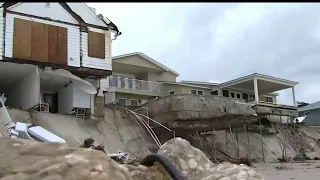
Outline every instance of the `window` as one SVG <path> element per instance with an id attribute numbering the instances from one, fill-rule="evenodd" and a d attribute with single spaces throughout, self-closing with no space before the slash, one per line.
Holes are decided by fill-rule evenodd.
<path id="1" fill-rule="evenodd" d="M 239 100 L 241 97 L 240 93 L 237 93 L 236 95 Z"/>
<path id="2" fill-rule="evenodd" d="M 273 97 L 267 96 L 266 98 L 265 96 L 265 101 L 268 102 L 274 103 L 273 102 Z"/>
<path id="3" fill-rule="evenodd" d="M 222 93 L 224 97 L 229 97 L 229 91 L 227 90 L 222 90 Z"/>
<path id="4" fill-rule="evenodd" d="M 137 106 L 138 105 L 138 101 L 136 100 L 131 100 L 131 106 Z"/>
<path id="5" fill-rule="evenodd" d="M 246 93 L 242 93 L 242 97 L 245 101 L 247 104 L 248 100 L 248 94 Z"/>
<path id="6" fill-rule="evenodd" d="M 118 99 L 119 105 L 121 105 L 125 106 L 126 104 L 126 99 L 122 98 L 120 98 Z"/>
<path id="7" fill-rule="evenodd" d="M 195 94 L 196 96 L 197 92 L 196 90 L 195 90 L 191 90 L 191 94 Z"/>
<path id="8" fill-rule="evenodd" d="M 173 90 L 169 92 L 170 96 L 172 94 L 175 94 L 175 91 Z"/>
<path id="9" fill-rule="evenodd" d="M 309 116 L 310 114 L 310 112 L 304 112 L 305 117 L 306 116 Z"/>
<path id="10" fill-rule="evenodd" d="M 93 32 L 88 32 L 88 56 L 91 57 L 103 59 L 105 59 L 105 34 L 101 33 Z"/>
<path id="11" fill-rule="evenodd" d="M 211 95 L 218 95 L 218 90 L 214 90 L 216 91 L 211 91 Z"/>
<path id="12" fill-rule="evenodd" d="M 230 96 L 233 98 L 235 98 L 235 94 L 232 92 L 231 91 Z"/>
<path id="13" fill-rule="evenodd" d="M 198 92 L 198 95 L 203 95 L 203 91 L 201 90 L 196 91 Z"/>

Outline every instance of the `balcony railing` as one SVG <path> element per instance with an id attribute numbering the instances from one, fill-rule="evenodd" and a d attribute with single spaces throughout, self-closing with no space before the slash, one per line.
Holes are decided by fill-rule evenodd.
<path id="1" fill-rule="evenodd" d="M 150 81 L 139 80 L 135 79 L 127 78 L 115 76 L 111 76 L 107 77 L 108 84 L 108 88 L 116 88 L 129 89 L 143 91 L 158 93 L 160 93 L 164 92 L 164 87 L 163 83 L 154 82 Z"/>

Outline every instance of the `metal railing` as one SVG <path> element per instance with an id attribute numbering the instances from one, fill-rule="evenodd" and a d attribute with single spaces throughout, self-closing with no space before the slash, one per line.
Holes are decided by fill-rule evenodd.
<path id="1" fill-rule="evenodd" d="M 164 92 L 164 87 L 163 83 L 161 83 L 150 81 L 139 80 L 130 78 L 126 78 L 117 76 L 111 76 L 107 77 L 108 84 L 108 88 L 119 88 L 128 89 L 145 91 L 157 93 L 161 93 Z"/>

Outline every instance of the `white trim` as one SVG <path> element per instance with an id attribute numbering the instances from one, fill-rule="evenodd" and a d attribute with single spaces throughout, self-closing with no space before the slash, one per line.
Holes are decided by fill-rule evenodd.
<path id="1" fill-rule="evenodd" d="M 164 65 L 148 56 L 140 52 L 137 52 L 133 53 L 125 54 L 121 55 L 112 57 L 112 61 L 113 60 L 117 61 L 115 60 L 122 58 L 136 55 L 140 56 L 145 59 L 158 66 L 167 71 L 169 71 L 178 76 L 179 76 L 179 73 L 178 73 Z"/>
<path id="2" fill-rule="evenodd" d="M 179 82 L 187 84 L 192 84 L 207 85 L 217 86 L 220 84 L 218 83 L 213 83 L 207 82 L 193 81 L 185 81 L 183 80 Z"/>
<path id="3" fill-rule="evenodd" d="M 203 89 L 207 89 L 211 90 L 213 88 L 201 86 L 197 86 L 188 84 L 183 84 L 179 82 L 173 82 L 159 81 L 165 84 L 179 85 L 184 86 L 198 88 Z"/>
<path id="4" fill-rule="evenodd" d="M 120 100 L 119 102 L 120 99 L 124 99 L 125 101 L 125 105 L 127 105 L 127 99 L 125 98 L 118 98 L 118 100 L 117 102 L 120 104 Z"/>
<path id="5" fill-rule="evenodd" d="M 134 106 L 132 105 L 132 101 L 136 101 L 137 102 L 136 106 L 138 106 L 138 100 L 136 99 L 130 99 L 130 106 Z"/>
<path id="6" fill-rule="evenodd" d="M 172 95 L 170 93 L 173 92 L 173 94 L 175 94 L 175 90 L 171 90 L 171 91 L 169 91 L 169 95 Z"/>

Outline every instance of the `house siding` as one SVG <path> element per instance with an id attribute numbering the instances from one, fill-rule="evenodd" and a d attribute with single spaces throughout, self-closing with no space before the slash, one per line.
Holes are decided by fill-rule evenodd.
<path id="1" fill-rule="evenodd" d="M 314 109 L 312 110 L 300 111 L 299 114 L 300 117 L 304 116 L 305 111 L 306 112 L 309 112 L 309 116 L 306 117 L 304 121 L 307 125 L 320 125 L 320 109 Z"/>
<path id="2" fill-rule="evenodd" d="M 42 17 L 48 17 L 55 20 L 60 20 L 66 22 L 72 23 L 74 24 L 78 24 L 77 20 L 76 20 L 58 3 L 54 3 L 50 2 L 50 6 L 48 7 L 47 7 L 45 2 L 39 3 L 33 3 L 27 2 L 29 3 L 19 3 L 12 6 L 8 8 L 8 10 L 27 14 Z"/>
<path id="3" fill-rule="evenodd" d="M 14 14 L 10 14 L 8 13 L 5 20 L 6 21 L 5 36 L 5 57 L 10 58 L 14 57 L 13 56 L 13 42 L 14 22 L 14 18 L 18 18 L 26 20 L 33 21 L 46 24 L 67 28 L 68 40 L 68 66 L 79 67 L 80 67 L 80 32 L 79 27 L 64 24 L 55 22 L 38 19 L 28 17 Z"/>

